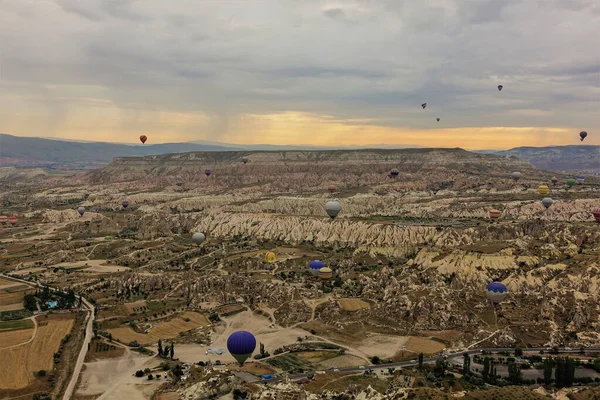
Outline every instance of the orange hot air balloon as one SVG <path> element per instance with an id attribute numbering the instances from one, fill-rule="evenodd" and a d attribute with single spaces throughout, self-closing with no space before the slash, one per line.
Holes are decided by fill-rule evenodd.
<path id="1" fill-rule="evenodd" d="M 147 136 L 143 135 L 141 135 L 139 139 L 140 139 L 140 141 L 144 144 L 147 140 Z"/>
<path id="2" fill-rule="evenodd" d="M 333 185 L 329 185 L 328 187 L 328 191 L 332 193 L 336 191 L 336 187 Z"/>

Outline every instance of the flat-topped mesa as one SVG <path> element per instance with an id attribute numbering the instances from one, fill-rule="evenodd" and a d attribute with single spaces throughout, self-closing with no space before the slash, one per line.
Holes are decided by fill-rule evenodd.
<path id="1" fill-rule="evenodd" d="M 249 152 L 243 151 L 221 152 L 197 152 L 149 156 L 116 158 L 107 166 L 88 175 L 91 182 L 106 183 L 153 177 L 186 176 L 204 178 L 203 174 L 206 169 L 213 170 L 210 179 L 237 178 L 241 176 L 248 178 L 259 176 L 256 182 L 267 179 L 297 179 L 299 174 L 311 174 L 325 178 L 329 175 L 338 182 L 355 182 L 359 176 L 368 175 L 383 177 L 393 168 L 400 170 L 400 179 L 407 174 L 421 174 L 430 171 L 445 171 L 450 173 L 483 174 L 503 175 L 515 170 L 534 171 L 534 167 L 525 160 L 514 157 L 509 158 L 495 155 L 474 153 L 458 148 L 451 149 L 401 149 L 389 150 L 375 149 L 353 150 L 303 151 L 269 151 Z M 244 165 L 245 156 L 249 161 Z"/>

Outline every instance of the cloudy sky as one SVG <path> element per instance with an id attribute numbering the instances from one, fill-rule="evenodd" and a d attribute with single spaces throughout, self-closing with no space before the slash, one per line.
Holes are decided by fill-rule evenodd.
<path id="1" fill-rule="evenodd" d="M 293 0 L 0 0 L 0 132 L 23 136 L 57 137 L 85 140 L 136 142 L 140 134 L 147 134 L 150 143 L 207 140 L 237 143 L 340 145 L 395 144 L 473 148 L 507 148 L 523 145 L 577 144 L 581 129 L 590 133 L 585 143 L 600 144 L 600 2 L 593 0 Z M 428 102 L 424 111 L 419 104 Z"/>

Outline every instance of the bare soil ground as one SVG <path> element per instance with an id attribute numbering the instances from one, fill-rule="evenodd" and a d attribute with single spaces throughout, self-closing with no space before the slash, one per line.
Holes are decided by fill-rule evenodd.
<path id="1" fill-rule="evenodd" d="M 241 367 L 238 365 L 234 366 L 230 366 L 229 369 L 235 371 L 241 371 L 249 373 L 258 376 L 260 376 L 273 373 L 275 370 L 266 365 L 258 362 L 247 362 Z"/>
<path id="2" fill-rule="evenodd" d="M 156 342 L 160 339 L 170 339 L 176 337 L 182 332 L 209 325 L 209 322 L 204 315 L 194 312 L 186 312 L 181 315 L 175 317 L 166 322 L 160 322 L 145 334 L 135 332 L 131 327 L 127 326 L 108 330 L 114 338 L 125 344 L 135 340 L 142 345 L 149 345 Z"/>
<path id="3" fill-rule="evenodd" d="M 356 366 L 365 365 L 366 361 L 361 358 L 353 355 L 345 354 L 347 355 L 338 356 L 321 362 L 317 364 L 318 367 L 323 369 L 330 368 L 332 365 L 336 368 L 352 367 Z"/>
<path id="4" fill-rule="evenodd" d="M 421 337 L 410 336 L 406 344 L 407 350 L 419 353 L 420 352 L 424 353 L 424 355 L 434 354 L 442 351 L 445 346 L 441 343 L 437 341 Z"/>
<path id="5" fill-rule="evenodd" d="M 370 304 L 363 300 L 359 299 L 356 299 L 349 298 L 345 299 L 342 299 L 338 300 L 338 302 L 341 308 L 345 311 L 351 311 L 349 312 L 357 311 L 362 309 L 366 309 L 370 308 Z"/>
<path id="6" fill-rule="evenodd" d="M 247 308 L 240 304 L 226 304 L 228 305 L 223 305 L 216 308 L 215 311 L 219 314 L 227 314 L 236 312 L 241 311 L 246 309 Z"/>
<path id="7" fill-rule="evenodd" d="M 70 332 L 74 322 L 73 316 L 65 314 L 50 316 L 47 320 L 48 324 L 43 326 L 39 326 L 35 337 L 31 343 L 21 346 L 10 348 L 0 350 L 0 358 L 5 365 L 10 365 L 12 368 L 4 368 L 0 369 L 0 386 L 4 389 L 20 389 L 28 386 L 34 381 L 34 372 L 41 370 L 52 370 L 53 366 L 53 354 L 58 350 L 61 340 L 66 334 Z"/>
<path id="8" fill-rule="evenodd" d="M 92 340 L 88 351 L 86 355 L 85 362 L 89 362 L 94 361 L 111 358 L 120 357 L 126 352 L 125 348 L 119 345 L 106 342 L 102 341 Z"/>
<path id="9" fill-rule="evenodd" d="M 409 337 L 384 335 L 373 335 L 366 338 L 357 344 L 357 349 L 371 356 L 378 356 L 381 358 L 389 358 L 402 349 L 402 346 L 407 344 Z"/>

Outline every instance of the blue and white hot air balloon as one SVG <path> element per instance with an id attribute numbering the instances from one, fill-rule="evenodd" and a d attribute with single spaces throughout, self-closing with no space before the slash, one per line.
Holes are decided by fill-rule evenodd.
<path id="1" fill-rule="evenodd" d="M 322 261 L 318 260 L 314 260 L 310 262 L 309 266 L 311 274 L 317 277 L 319 273 L 319 270 L 325 266 L 325 265 Z"/>
<path id="2" fill-rule="evenodd" d="M 492 282 L 487 285 L 486 290 L 486 294 L 488 299 L 494 303 L 500 303 L 505 299 L 508 294 L 508 289 L 503 283 L 499 282 Z"/>
<path id="3" fill-rule="evenodd" d="M 228 338 L 227 343 L 227 348 L 230 353 L 241 365 L 251 356 L 254 351 L 256 347 L 256 339 L 252 333 L 245 331 L 236 331 L 231 334 Z"/>
<path id="4" fill-rule="evenodd" d="M 577 184 L 579 185 L 583 184 L 585 177 L 583 176 L 578 176 L 576 179 Z"/>

